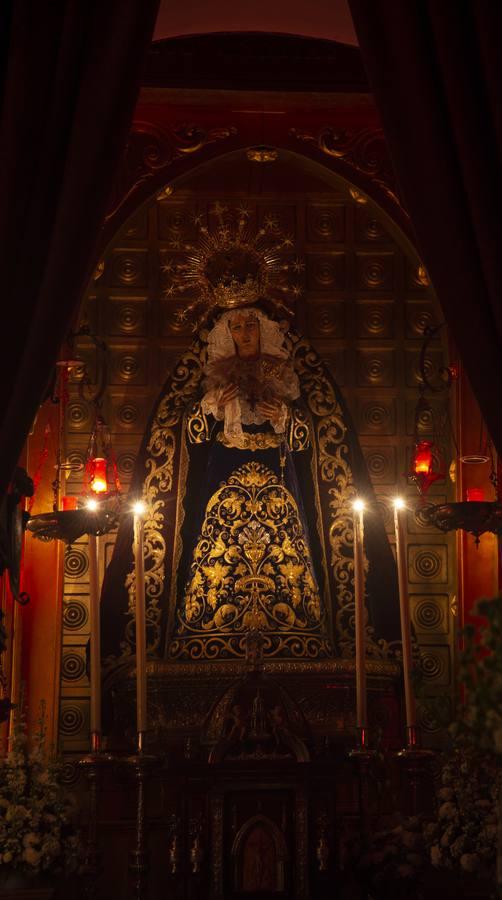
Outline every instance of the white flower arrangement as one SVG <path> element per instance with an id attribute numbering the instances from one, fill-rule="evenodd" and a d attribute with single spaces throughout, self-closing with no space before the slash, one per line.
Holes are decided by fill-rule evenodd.
<path id="1" fill-rule="evenodd" d="M 426 862 L 426 856 L 424 852 L 424 839 L 422 833 L 422 818 L 417 816 L 407 817 L 396 813 L 380 819 L 379 826 L 386 824 L 388 827 L 380 828 L 371 834 L 369 845 L 365 851 L 358 856 L 356 847 L 356 869 L 373 898 L 410 896 L 411 887 L 420 876 Z"/>
<path id="2" fill-rule="evenodd" d="M 29 750 L 24 715 L 19 712 L 15 718 L 14 731 L 7 755 L 0 760 L 0 879 L 14 871 L 31 875 L 68 873 L 77 870 L 82 854 L 78 833 L 72 822 L 72 808 L 61 781 L 61 764 L 46 751 L 45 740 L 44 712 L 42 708 L 33 750 Z"/>
<path id="3" fill-rule="evenodd" d="M 495 758 L 488 754 L 477 753 L 471 748 L 456 748 L 448 758 L 441 771 L 441 786 L 437 793 L 438 807 L 436 821 L 428 823 L 424 829 L 424 838 L 429 850 L 431 864 L 436 868 L 454 869 L 487 877 L 492 877 L 497 847 L 497 770 Z"/>

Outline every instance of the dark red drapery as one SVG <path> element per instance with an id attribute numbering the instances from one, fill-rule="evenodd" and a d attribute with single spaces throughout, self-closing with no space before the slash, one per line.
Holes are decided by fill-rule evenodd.
<path id="1" fill-rule="evenodd" d="M 500 47 L 502 28 L 502 4 L 497 0 L 376 0 L 349 0 L 370 84 L 382 117 L 384 129 L 397 176 L 416 231 L 418 245 L 487 424 L 498 451 L 502 455 L 502 110 L 502 69 Z"/>
<path id="2" fill-rule="evenodd" d="M 125 144 L 136 101 L 144 57 L 151 40 L 159 0 L 55 0 L 49 3 L 6 0 L 0 6 L 0 281 L 3 326 L 0 359 L 0 495 L 8 482 L 51 374 L 58 350 L 69 328 L 93 266 L 99 232 L 106 209 L 112 179 Z"/>

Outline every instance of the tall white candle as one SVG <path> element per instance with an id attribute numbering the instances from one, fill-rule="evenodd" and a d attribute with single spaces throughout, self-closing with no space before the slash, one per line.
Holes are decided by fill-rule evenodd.
<path id="1" fill-rule="evenodd" d="M 89 607 L 90 643 L 90 716 L 91 750 L 98 750 L 100 745 L 102 728 L 101 721 L 101 654 L 100 621 L 99 576 L 99 537 L 89 533 L 88 551 L 89 555 L 89 574 L 90 584 Z"/>
<path id="2" fill-rule="evenodd" d="M 357 723 L 358 729 L 366 729 L 367 723 L 366 664 L 365 605 L 365 586 L 363 545 L 364 541 L 364 503 L 360 500 L 356 500 L 354 504 L 354 587 L 355 609 L 355 640 L 356 662 L 356 689 Z"/>
<path id="3" fill-rule="evenodd" d="M 394 503 L 394 519 L 396 546 L 396 556 L 398 576 L 402 646 L 406 723 L 409 736 L 416 727 L 416 705 L 411 682 L 412 662 L 411 633 L 408 588 L 405 531 L 404 525 L 406 512 L 403 501 L 397 497 Z"/>
<path id="4" fill-rule="evenodd" d="M 143 736 L 147 729 L 147 688 L 146 665 L 146 622 L 145 599 L 144 558 L 144 505 L 137 503 L 134 509 L 134 557 L 136 590 L 135 594 L 136 604 L 135 616 L 136 628 L 136 691 L 137 713 L 137 729 L 139 746 L 143 745 Z"/>

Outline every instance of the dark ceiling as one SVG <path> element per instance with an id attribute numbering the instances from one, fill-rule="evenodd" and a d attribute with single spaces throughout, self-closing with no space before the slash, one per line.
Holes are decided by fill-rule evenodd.
<path id="1" fill-rule="evenodd" d="M 237 3 L 233 0 L 186 0 L 177 4 L 170 0 L 161 0 L 154 36 L 154 40 L 184 35 L 205 34 L 214 32 L 257 31 L 299 35 L 322 38 L 355 45 L 357 41 L 347 0 L 275 0 L 243 0 Z"/>

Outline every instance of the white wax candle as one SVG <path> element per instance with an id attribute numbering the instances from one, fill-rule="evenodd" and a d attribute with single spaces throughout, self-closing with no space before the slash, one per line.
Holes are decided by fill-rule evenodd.
<path id="1" fill-rule="evenodd" d="M 396 544 L 396 556 L 398 576 L 401 629 L 404 689 L 405 699 L 406 725 L 408 729 L 416 727 L 416 705 L 411 683 L 412 661 L 411 634 L 408 587 L 406 549 L 404 525 L 406 510 L 402 504 L 396 501 L 394 511 L 394 520 Z"/>
<path id="2" fill-rule="evenodd" d="M 99 537 L 89 533 L 88 551 L 89 555 L 89 574 L 90 584 L 89 607 L 90 641 L 90 715 L 91 749 L 95 749 L 100 745 L 101 727 L 101 659 L 100 619 L 99 576 Z"/>
<path id="3" fill-rule="evenodd" d="M 134 554 L 136 589 L 135 595 L 136 601 L 135 619 L 136 625 L 136 689 L 137 711 L 137 731 L 139 735 L 145 734 L 147 727 L 147 689 L 146 666 L 146 625 L 145 602 L 144 555 L 144 525 L 143 514 L 135 511 L 134 520 Z"/>
<path id="4" fill-rule="evenodd" d="M 357 725 L 358 729 L 365 729 L 367 725 L 366 667 L 365 598 L 364 555 L 363 551 L 364 531 L 363 506 L 356 503 L 354 507 L 354 587 L 355 609 L 355 639 L 356 661 L 356 687 Z"/>

